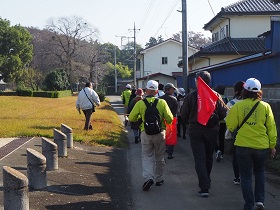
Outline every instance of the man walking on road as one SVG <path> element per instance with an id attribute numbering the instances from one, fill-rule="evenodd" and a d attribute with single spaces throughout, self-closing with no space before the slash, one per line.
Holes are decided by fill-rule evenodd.
<path id="1" fill-rule="evenodd" d="M 76 107 L 79 112 L 80 113 L 81 113 L 80 110 L 82 110 L 84 114 L 86 119 L 85 122 L 84 130 L 92 130 L 93 128 L 91 122 L 91 116 L 93 112 L 95 112 L 95 104 L 98 106 L 100 106 L 100 100 L 98 94 L 93 90 L 91 82 L 87 82 L 85 85 L 85 88 L 80 91 L 78 95 L 78 98 L 76 102 Z"/>
<path id="2" fill-rule="evenodd" d="M 188 128 L 191 146 L 195 162 L 195 167 L 199 182 L 199 186 L 201 190 L 197 193 L 202 197 L 209 197 L 209 192 L 211 180 L 210 176 L 212 168 L 213 162 L 213 157 L 214 147 L 216 143 L 219 131 L 219 121 L 225 118 L 227 110 L 220 100 L 222 99 L 220 95 L 215 92 L 215 93 L 219 99 L 216 103 L 216 107 L 213 114 L 212 112 L 213 119 L 217 118 L 216 119 L 211 125 L 207 124 L 203 125 L 198 122 L 198 89 L 187 95 L 184 101 L 181 111 L 181 116 L 183 120 L 188 120 L 189 124 Z M 210 73 L 206 71 L 202 71 L 197 73 L 196 78 L 200 77 L 207 85 L 210 83 L 211 79 Z M 215 113 L 215 118 L 213 117 Z"/>
<path id="3" fill-rule="evenodd" d="M 146 98 L 137 102 L 131 112 L 130 111 L 129 120 L 132 122 L 137 122 L 139 114 L 142 118 L 141 131 L 142 157 L 142 164 L 143 170 L 142 174 L 144 181 L 142 188 L 145 191 L 149 190 L 152 185 L 156 182 L 156 186 L 160 186 L 164 183 L 164 179 L 163 181 L 165 161 L 164 159 L 165 147 L 165 126 L 164 119 L 168 124 L 172 123 L 173 116 L 165 100 L 161 99 L 158 99 L 155 97 L 158 92 L 158 82 L 152 80 L 148 80 L 146 88 Z M 152 135 L 148 133 L 147 127 L 143 125 L 146 123 L 145 119 L 148 115 L 145 115 L 147 108 L 146 102 L 152 105 L 156 102 L 156 108 L 159 115 L 160 120 L 159 124 L 160 128 L 158 133 Z"/>
<path id="4" fill-rule="evenodd" d="M 127 126 L 128 122 L 127 111 L 128 107 L 131 94 L 131 85 L 129 84 L 126 85 L 126 90 L 123 91 L 121 96 L 124 106 L 124 114 L 125 122 L 125 126 Z"/>
<path id="5" fill-rule="evenodd" d="M 175 87 L 172 83 L 167 83 L 164 87 L 164 95 L 159 97 L 159 98 L 164 99 L 167 103 L 173 115 L 173 117 L 176 117 L 178 109 L 178 103 L 177 99 L 173 95 L 176 88 Z M 166 151 L 168 155 L 168 159 L 173 159 L 173 157 L 174 145 L 166 145 Z"/>

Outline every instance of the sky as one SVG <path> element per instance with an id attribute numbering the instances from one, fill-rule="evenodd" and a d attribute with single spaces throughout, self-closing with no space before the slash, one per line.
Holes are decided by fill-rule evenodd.
<path id="1" fill-rule="evenodd" d="M 133 41 L 133 29 L 135 23 L 136 33 L 136 43 L 144 47 L 151 37 L 157 37 L 161 35 L 164 40 L 172 37 L 172 35 L 182 30 L 182 1 L 180 0 L 78 0 L 24 0 L 0 0 L 0 18 L 10 20 L 11 25 L 21 24 L 21 26 L 34 27 L 41 29 L 45 28 L 47 21 L 51 18 L 70 17 L 74 16 L 81 17 L 93 28 L 98 29 L 98 34 L 96 38 L 101 43 L 105 43 L 109 42 L 118 46 L 124 45 L 129 41 Z M 205 37 L 210 37 L 211 33 L 203 29 L 204 24 L 208 23 L 222 8 L 230 5 L 240 0 L 187 0 L 187 29 L 191 31 L 204 33 Z M 131 38 L 121 38 L 122 36 Z"/>

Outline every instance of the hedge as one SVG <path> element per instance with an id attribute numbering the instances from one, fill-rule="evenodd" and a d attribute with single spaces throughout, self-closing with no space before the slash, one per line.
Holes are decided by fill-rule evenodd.
<path id="1" fill-rule="evenodd" d="M 71 90 L 59 91 L 32 91 L 34 92 L 27 90 L 18 90 L 18 91 L 0 92 L 0 96 L 22 96 L 37 97 L 54 98 L 60 98 L 65 97 L 73 95 L 72 94 Z"/>

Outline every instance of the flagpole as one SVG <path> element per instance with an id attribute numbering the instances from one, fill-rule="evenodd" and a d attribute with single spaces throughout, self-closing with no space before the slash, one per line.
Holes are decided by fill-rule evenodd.
<path id="1" fill-rule="evenodd" d="M 218 100 L 219 98 L 219 102 L 220 100 L 221 102 L 227 109 L 228 110 L 230 110 L 229 106 L 228 108 L 227 106 L 221 98 L 219 96 Z"/>

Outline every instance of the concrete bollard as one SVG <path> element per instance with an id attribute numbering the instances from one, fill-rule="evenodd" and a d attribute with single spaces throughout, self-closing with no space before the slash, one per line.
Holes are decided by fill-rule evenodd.
<path id="1" fill-rule="evenodd" d="M 58 152 L 57 145 L 53 142 L 50 140 L 46 138 L 42 137 L 42 153 L 46 158 L 46 170 L 50 171 L 59 169 L 58 168 Z"/>
<path id="2" fill-rule="evenodd" d="M 60 131 L 56 129 L 54 129 L 54 143 L 56 143 L 58 147 L 58 157 L 67 157 L 67 138 L 65 134 Z"/>
<path id="3" fill-rule="evenodd" d="M 73 132 L 72 128 L 71 128 L 64 124 L 61 124 L 61 130 L 65 135 L 66 133 L 67 139 L 67 147 L 69 148 L 73 148 Z"/>
<path id="4" fill-rule="evenodd" d="M 29 181 L 29 187 L 36 190 L 39 189 L 43 189 L 47 187 L 47 179 L 46 174 L 47 176 L 46 169 L 46 159 L 42 154 L 35 150 L 30 148 L 27 148 L 27 173 Z"/>
<path id="5" fill-rule="evenodd" d="M 29 210 L 29 203 L 28 184 L 28 180 L 26 176 L 20 172 L 8 166 L 3 166 L 3 177 L 4 197 L 4 209 L 7 210 L 12 210 L 16 209 L 25 210 Z"/>

